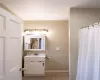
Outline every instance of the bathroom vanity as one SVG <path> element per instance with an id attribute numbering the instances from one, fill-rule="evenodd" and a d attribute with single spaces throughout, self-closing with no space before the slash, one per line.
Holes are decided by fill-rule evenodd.
<path id="1" fill-rule="evenodd" d="M 45 74 L 45 54 L 41 54 L 43 53 L 39 54 L 27 54 L 24 58 L 24 65 L 25 69 L 24 74 L 26 76 L 44 76 Z"/>
<path id="2" fill-rule="evenodd" d="M 39 36 L 35 35 L 25 35 L 24 38 L 24 51 L 26 52 L 30 52 L 26 54 L 28 55 L 24 56 L 24 70 L 25 68 L 24 72 L 24 76 L 44 76 L 45 74 L 45 56 L 46 58 L 45 53 L 45 35 L 37 35 Z"/>

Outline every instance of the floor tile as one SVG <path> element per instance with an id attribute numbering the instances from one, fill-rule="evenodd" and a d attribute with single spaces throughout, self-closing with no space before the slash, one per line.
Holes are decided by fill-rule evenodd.
<path id="1" fill-rule="evenodd" d="M 68 74 L 64 73 L 48 73 L 50 74 L 46 74 L 46 76 L 40 76 L 42 77 L 36 76 L 38 77 L 29 76 L 31 77 L 27 76 L 23 77 L 23 80 L 69 80 L 69 78 Z"/>
<path id="2" fill-rule="evenodd" d="M 55 80 L 69 80 L 68 76 L 56 76 Z"/>

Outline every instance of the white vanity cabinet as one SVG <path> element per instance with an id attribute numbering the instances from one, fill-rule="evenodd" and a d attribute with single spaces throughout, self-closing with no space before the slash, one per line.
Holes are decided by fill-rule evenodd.
<path id="1" fill-rule="evenodd" d="M 45 74 L 45 54 L 31 55 L 33 54 L 29 55 L 28 55 L 24 57 L 24 65 L 25 69 L 24 74 L 26 76 L 44 76 Z"/>

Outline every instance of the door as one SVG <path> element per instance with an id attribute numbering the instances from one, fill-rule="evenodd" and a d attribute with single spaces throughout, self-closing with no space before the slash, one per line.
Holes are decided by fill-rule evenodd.
<path id="1" fill-rule="evenodd" d="M 5 61 L 6 63 L 5 58 L 5 53 L 6 55 L 5 50 L 6 39 L 5 32 L 6 34 L 6 29 L 5 22 L 6 24 L 5 20 L 6 22 L 6 18 L 5 14 L 1 13 L 2 11 L 0 8 L 0 80 L 5 80 L 5 65 L 6 65 Z"/>
<path id="2" fill-rule="evenodd" d="M 22 46 L 21 41 L 21 29 L 22 25 L 21 20 L 11 14 L 4 10 L 0 8 L 0 12 L 3 12 L 1 13 L 0 13 L 1 17 L 0 15 L 0 80 L 21 80 L 22 78 L 22 74 L 21 74 L 22 72 L 20 70 L 22 63 L 22 48 L 21 44 Z"/>

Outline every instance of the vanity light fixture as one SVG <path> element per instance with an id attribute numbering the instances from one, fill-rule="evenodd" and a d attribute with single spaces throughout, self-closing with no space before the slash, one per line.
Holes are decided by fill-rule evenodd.
<path id="1" fill-rule="evenodd" d="M 39 35 L 44 34 L 44 35 L 49 31 L 46 29 L 25 29 L 24 32 L 26 35 L 32 35 L 30 34 Z"/>

